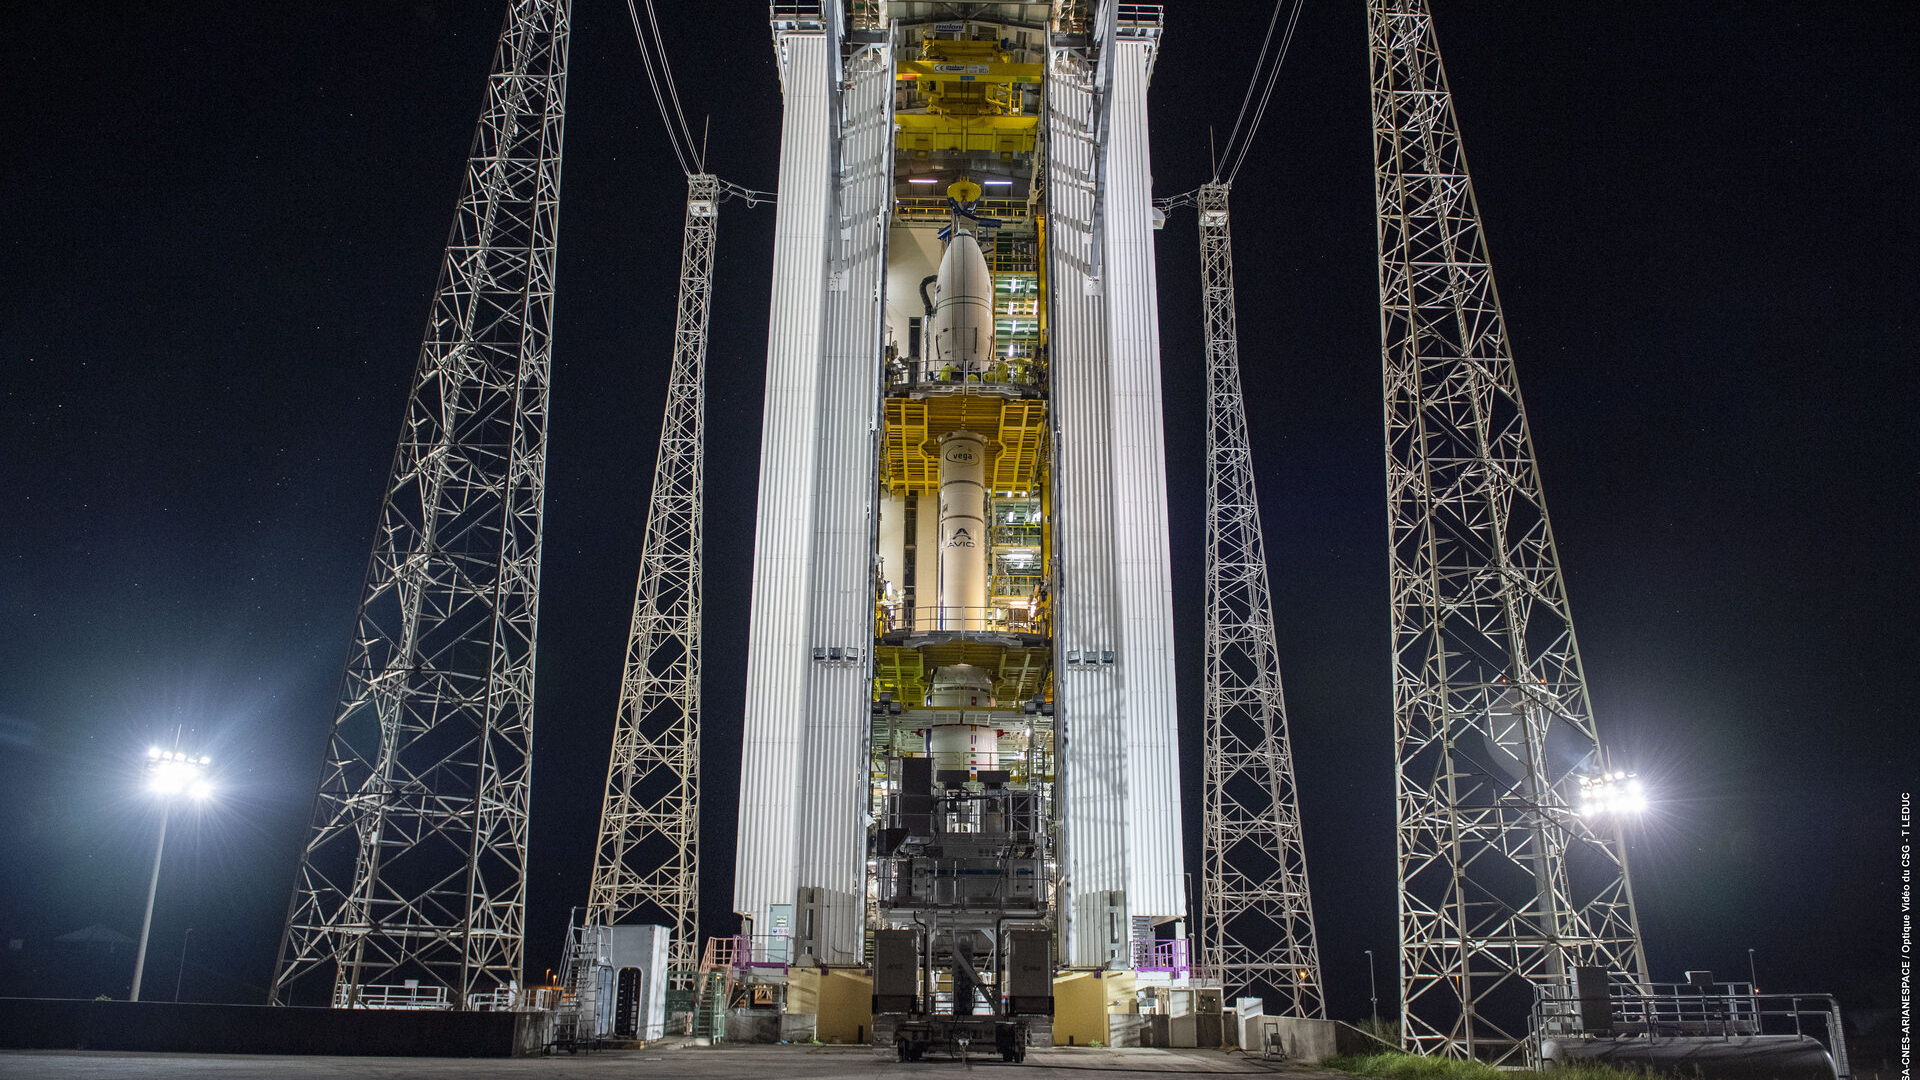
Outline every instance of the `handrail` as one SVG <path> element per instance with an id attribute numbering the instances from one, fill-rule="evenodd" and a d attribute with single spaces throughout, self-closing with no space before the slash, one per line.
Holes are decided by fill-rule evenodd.
<path id="1" fill-rule="evenodd" d="M 1558 984 L 1537 985 L 1532 1018 L 1532 1048 L 1536 1062 L 1542 1057 L 1544 1040 L 1549 1036 L 1631 1034 L 1653 1037 L 1718 1037 L 1724 1039 L 1771 1034 L 1807 1034 L 1807 1020 L 1819 1018 L 1839 1080 L 1850 1080 L 1840 1008 L 1832 994 L 1761 994 L 1749 983 L 1720 983 L 1706 989 L 1678 983 L 1634 983 L 1625 973 L 1614 973 L 1607 998 L 1611 1020 L 1604 1032 L 1588 1032 L 1581 1016 L 1581 1001 L 1570 986 Z"/>

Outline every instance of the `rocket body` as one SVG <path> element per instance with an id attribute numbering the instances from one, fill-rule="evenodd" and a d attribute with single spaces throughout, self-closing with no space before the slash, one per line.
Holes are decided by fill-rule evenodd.
<path id="1" fill-rule="evenodd" d="M 939 265 L 933 321 L 933 358 L 936 372 L 950 368 L 959 375 L 984 373 L 990 364 L 994 335 L 992 306 L 993 286 L 987 262 L 974 235 L 965 227 L 956 228 Z"/>
<path id="2" fill-rule="evenodd" d="M 975 432 L 957 431 L 943 437 L 941 444 L 938 534 L 940 549 L 940 625 L 942 629 L 984 630 L 989 603 L 987 513 L 987 495 L 984 483 L 986 452 L 985 438 Z"/>

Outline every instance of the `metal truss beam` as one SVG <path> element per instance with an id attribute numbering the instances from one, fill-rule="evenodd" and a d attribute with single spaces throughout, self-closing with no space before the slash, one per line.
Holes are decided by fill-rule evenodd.
<path id="1" fill-rule="evenodd" d="M 1205 709 L 1207 726 L 1201 928 L 1202 963 L 1218 973 L 1229 997 L 1262 996 L 1273 1014 L 1323 1018 L 1325 1007 L 1275 638 L 1266 560 L 1239 370 L 1227 183 L 1209 183 L 1198 190 L 1208 374 L 1206 629 Z"/>
<path id="2" fill-rule="evenodd" d="M 314 981 L 330 980 L 329 1004 L 363 1006 L 365 987 L 418 978 L 422 987 L 441 987 L 455 1009 L 517 986 L 522 968 L 530 753 L 556 243 L 569 19 L 569 0 L 514 0 L 507 15 L 467 167 L 381 513 L 340 698 L 269 997 L 285 1005 Z"/>
<path id="3" fill-rule="evenodd" d="M 649 920 L 672 928 L 669 964 L 691 968 L 699 960 L 698 779 L 700 735 L 704 381 L 720 182 L 710 174 L 690 175 L 672 362 L 651 497 L 587 915 L 587 926 Z"/>
<path id="4" fill-rule="evenodd" d="M 1579 780 L 1604 768 L 1534 453 L 1451 98 L 1425 0 L 1369 0 L 1369 17 L 1381 302 L 1393 637 L 1403 1038 L 1417 1052 L 1508 1061 L 1519 1052 L 1536 983 L 1561 981 L 1575 965 L 1598 965 L 1643 982 L 1645 966 L 1621 838 L 1573 813 Z"/>

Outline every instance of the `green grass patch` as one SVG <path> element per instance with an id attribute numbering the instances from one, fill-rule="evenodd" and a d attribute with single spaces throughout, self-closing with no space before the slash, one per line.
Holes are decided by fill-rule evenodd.
<path id="1" fill-rule="evenodd" d="M 1500 1069 L 1482 1062 L 1393 1052 L 1367 1055 L 1341 1055 L 1321 1062 L 1324 1067 L 1375 1080 L 1645 1080 L 1646 1074 L 1636 1070 L 1626 1070 L 1590 1065 L 1556 1068 L 1550 1074 L 1526 1070 Z"/>

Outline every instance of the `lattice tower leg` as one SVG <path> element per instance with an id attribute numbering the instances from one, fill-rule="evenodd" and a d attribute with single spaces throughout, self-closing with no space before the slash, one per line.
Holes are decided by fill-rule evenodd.
<path id="1" fill-rule="evenodd" d="M 1575 965 L 1598 965 L 1643 982 L 1645 965 L 1621 838 L 1572 812 L 1580 777 L 1601 771 L 1603 763 L 1513 361 L 1430 14 L 1423 0 L 1369 0 L 1369 16 L 1381 296 L 1394 674 L 1403 1037 L 1409 1050 L 1501 1061 L 1518 1059 L 1536 984 L 1559 981 Z"/>
<path id="2" fill-rule="evenodd" d="M 382 510 L 337 711 L 286 925 L 270 1000 L 283 1004 L 322 972 L 332 980 L 332 1004 L 358 1005 L 364 986 L 418 979 L 423 987 L 443 987 L 454 1009 L 519 982 L 522 964 L 530 755 L 554 280 L 569 16 L 568 0 L 515 0 L 506 18 L 470 156 Z"/>
<path id="3" fill-rule="evenodd" d="M 712 174 L 690 176 L 673 357 L 599 834 L 599 841 L 587 911 L 589 926 L 648 920 L 672 928 L 669 964 L 689 968 L 699 959 L 698 778 L 700 734 L 704 378 L 720 183 Z"/>
<path id="4" fill-rule="evenodd" d="M 1200 927 L 1202 963 L 1219 974 L 1228 997 L 1262 996 L 1271 1014 L 1323 1018 L 1325 1008 L 1275 636 L 1268 573 L 1240 379 L 1227 184 L 1202 186 L 1198 195 L 1208 369 L 1207 514 L 1205 706 L 1207 733 L 1205 769 L 1204 845 Z"/>

